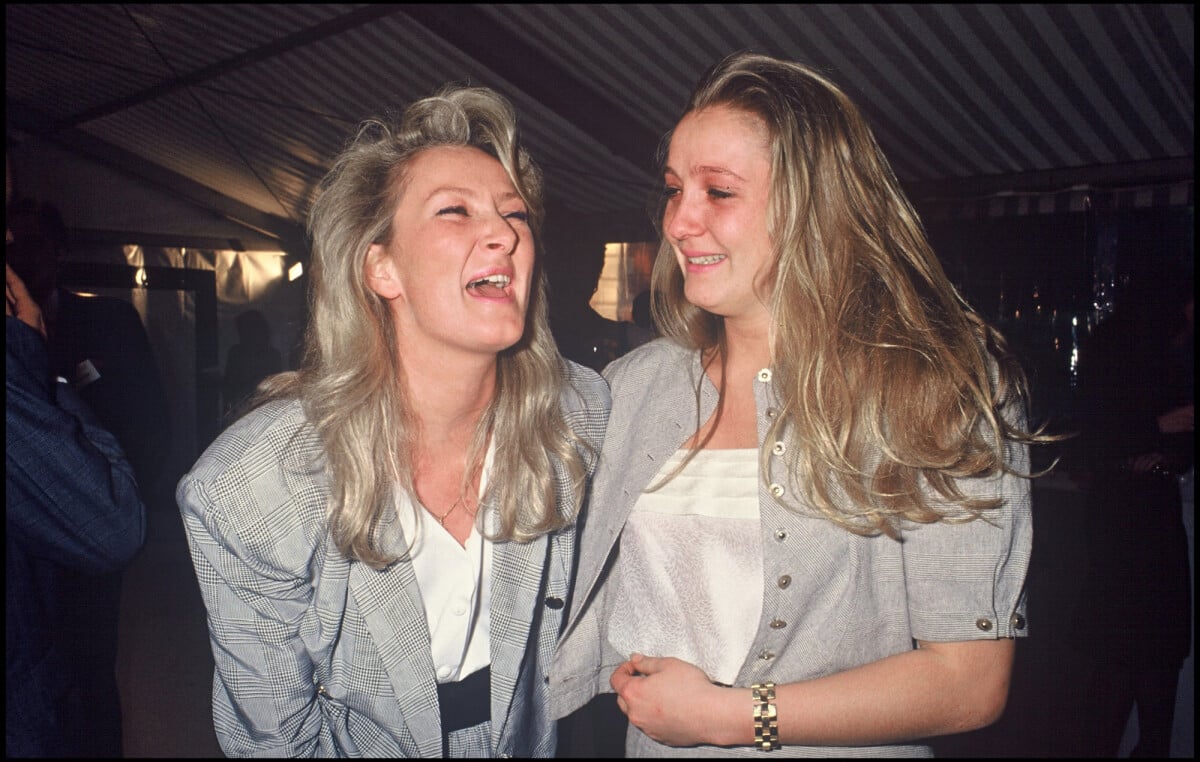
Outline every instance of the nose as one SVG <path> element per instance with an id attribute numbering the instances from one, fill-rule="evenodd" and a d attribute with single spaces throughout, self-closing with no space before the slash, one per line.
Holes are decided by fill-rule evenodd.
<path id="1" fill-rule="evenodd" d="M 681 191 L 674 197 L 668 200 L 663 212 L 663 230 L 670 239 L 677 242 L 698 235 L 703 229 L 700 218 L 698 206 L 687 194 Z"/>
<path id="2" fill-rule="evenodd" d="M 510 254 L 515 250 L 520 237 L 510 220 L 499 214 L 495 216 L 494 221 L 486 232 L 484 240 L 485 246 L 489 251 L 502 251 Z"/>

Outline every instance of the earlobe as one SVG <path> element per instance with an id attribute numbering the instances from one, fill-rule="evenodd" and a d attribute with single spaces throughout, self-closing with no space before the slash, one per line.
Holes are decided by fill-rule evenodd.
<path id="1" fill-rule="evenodd" d="M 367 286 L 375 293 L 385 300 L 393 300 L 402 294 L 402 289 L 394 270 L 392 258 L 383 244 L 370 244 L 364 264 L 364 274 Z"/>

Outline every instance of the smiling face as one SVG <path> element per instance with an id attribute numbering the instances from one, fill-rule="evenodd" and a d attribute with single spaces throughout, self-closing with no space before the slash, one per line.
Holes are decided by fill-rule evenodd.
<path id="1" fill-rule="evenodd" d="M 491 356 L 515 344 L 523 336 L 533 274 L 535 250 L 526 207 L 499 161 L 474 147 L 441 146 L 424 150 L 411 160 L 393 221 L 391 241 L 370 246 L 366 261 L 367 283 L 375 293 L 388 301 L 397 330 L 403 356 L 433 358 L 456 352 Z"/>
<path id="2" fill-rule="evenodd" d="M 757 117 L 719 104 L 689 113 L 678 124 L 672 136 L 664 176 L 667 197 L 663 215 L 663 232 L 673 248 L 684 278 L 684 293 L 690 303 L 729 320 L 769 321 L 766 278 L 772 270 L 773 254 L 767 223 L 771 168 L 766 129 Z"/>

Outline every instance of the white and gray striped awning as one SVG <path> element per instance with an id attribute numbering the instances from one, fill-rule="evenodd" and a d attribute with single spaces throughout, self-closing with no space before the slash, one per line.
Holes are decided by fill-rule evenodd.
<path id="1" fill-rule="evenodd" d="M 258 229 L 295 234 L 330 159 L 360 119 L 393 110 L 451 80 L 494 86 L 514 99 L 553 203 L 583 215 L 640 215 L 655 184 L 654 152 L 702 70 L 726 53 L 743 48 L 794 58 L 824 69 L 864 108 L 882 146 L 918 205 L 948 216 L 1039 213 L 1102 197 L 1115 204 L 1192 204 L 1194 132 L 1194 10 L 1191 4 L 400 4 L 294 5 L 260 4 L 6 5 L 6 107 L 10 131 L 99 159 Z"/>

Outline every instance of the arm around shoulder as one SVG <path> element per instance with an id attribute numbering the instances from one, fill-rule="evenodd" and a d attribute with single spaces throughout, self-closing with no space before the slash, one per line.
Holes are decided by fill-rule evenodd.
<path id="1" fill-rule="evenodd" d="M 588 465 L 588 474 L 595 472 L 597 459 L 604 436 L 611 407 L 611 396 L 608 383 L 596 371 L 564 358 L 564 370 L 568 389 L 564 395 L 563 406 L 564 417 L 571 428 L 588 446 L 591 451 L 583 454 Z"/>

